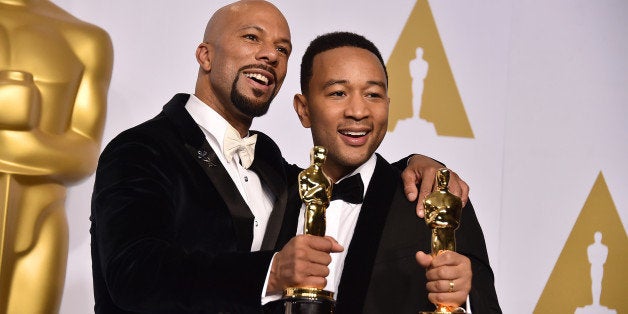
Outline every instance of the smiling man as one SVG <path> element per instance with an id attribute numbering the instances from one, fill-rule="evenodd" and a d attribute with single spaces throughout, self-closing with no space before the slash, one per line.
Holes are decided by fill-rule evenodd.
<path id="1" fill-rule="evenodd" d="M 109 143 L 100 157 L 92 199 L 92 258 L 96 313 L 248 313 L 261 311 L 262 294 L 280 291 L 289 285 L 319 285 L 325 281 L 328 252 L 342 249 L 330 239 L 315 237 L 294 240 L 285 249 L 298 247 L 323 252 L 315 265 L 308 262 L 298 263 L 300 268 L 290 273 L 271 273 L 265 285 L 289 197 L 297 192 L 290 193 L 289 183 L 295 181 L 301 169 L 286 163 L 274 142 L 265 134 L 248 130 L 254 118 L 264 114 L 283 83 L 292 46 L 290 32 L 286 19 L 276 7 L 265 1 L 240 1 L 221 8 L 209 19 L 203 40 L 195 51 L 199 69 L 194 95 L 176 94 L 155 118 L 123 132 Z M 413 188 L 416 179 L 412 173 L 423 173 L 426 180 L 433 181 L 433 171 L 439 165 L 426 158 L 411 158 L 408 184 Z"/>
<path id="2" fill-rule="evenodd" d="M 326 211 L 327 228 L 326 235 L 336 239 L 345 250 L 332 254 L 325 289 L 336 293 L 337 302 L 335 313 L 416 313 L 420 311 L 434 311 L 434 302 L 458 308 L 470 297 L 471 308 L 478 313 L 501 313 L 495 291 L 493 274 L 488 259 L 483 235 L 472 206 L 469 202 L 462 211 L 461 227 L 457 231 L 458 252 L 447 251 L 433 258 L 422 252 L 430 252 L 431 230 L 411 210 L 416 205 L 405 198 L 399 171 L 375 152 L 386 135 L 389 107 L 387 70 L 378 49 L 369 41 L 360 35 L 344 32 L 324 34 L 312 41 L 305 53 L 301 66 L 301 93 L 294 96 L 294 106 L 303 126 L 311 129 L 314 145 L 324 146 L 328 151 L 323 170 L 336 184 L 332 190 L 332 201 Z M 282 235 L 303 233 L 303 204 L 287 211 Z M 273 270 L 277 271 L 290 264 L 295 257 L 282 249 L 273 263 Z M 342 190 L 360 190 L 358 199 L 349 200 L 333 193 Z M 352 181 L 353 188 L 349 189 L 344 186 Z"/>

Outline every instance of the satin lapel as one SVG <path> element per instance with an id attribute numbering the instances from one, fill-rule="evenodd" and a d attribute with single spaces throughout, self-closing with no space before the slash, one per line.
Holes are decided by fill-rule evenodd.
<path id="1" fill-rule="evenodd" d="M 282 164 L 283 158 L 278 154 L 273 154 L 273 149 L 269 149 L 265 137 L 258 135 L 258 141 L 256 145 L 256 155 L 250 169 L 257 173 L 262 181 L 269 189 L 274 196 L 275 200 L 271 214 L 268 221 L 263 241 L 262 240 L 261 250 L 270 250 L 274 249 L 282 225 L 287 199 L 287 187 L 285 171 Z"/>
<path id="2" fill-rule="evenodd" d="M 176 94 L 173 99 L 164 106 L 163 114 L 175 125 L 180 135 L 186 143 L 185 146 L 190 154 L 202 168 L 210 179 L 226 205 L 232 218 L 237 240 L 237 247 L 239 251 L 250 251 L 253 237 L 253 215 L 230 177 L 220 162 L 215 153 L 207 142 L 204 135 L 185 108 L 185 105 L 189 98 L 189 94 Z"/>
<path id="3" fill-rule="evenodd" d="M 346 257 L 343 271 L 338 290 L 338 298 L 337 307 L 338 313 L 359 313 L 363 311 L 364 302 L 368 289 L 374 262 L 387 215 L 396 189 L 400 179 L 399 175 L 384 159 L 377 155 L 377 163 L 366 194 Z"/>
<path id="4" fill-rule="evenodd" d="M 242 197 L 231 178 L 208 143 L 204 143 L 199 150 L 187 144 L 188 150 L 195 158 L 198 163 L 203 169 L 226 204 L 231 215 L 236 233 L 238 251 L 250 251 L 253 238 L 252 232 L 254 217 L 248 206 Z"/>

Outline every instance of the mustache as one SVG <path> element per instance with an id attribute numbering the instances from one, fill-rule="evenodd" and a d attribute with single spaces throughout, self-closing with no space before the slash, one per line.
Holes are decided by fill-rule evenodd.
<path id="1" fill-rule="evenodd" d="M 369 121 L 362 120 L 358 120 L 347 118 L 337 127 L 341 129 L 344 128 L 357 128 L 361 127 L 366 128 L 371 128 L 373 127 L 373 123 Z"/>
<path id="2" fill-rule="evenodd" d="M 266 71 L 272 74 L 273 76 L 273 80 L 277 80 L 277 76 L 275 71 L 274 68 L 271 67 L 266 65 L 260 64 L 251 64 L 253 65 L 248 65 L 244 66 L 239 69 L 239 72 L 242 72 L 248 69 L 261 69 Z"/>

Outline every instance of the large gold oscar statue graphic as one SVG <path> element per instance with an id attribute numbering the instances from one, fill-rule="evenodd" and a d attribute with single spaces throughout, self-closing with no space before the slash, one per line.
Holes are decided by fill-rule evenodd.
<path id="1" fill-rule="evenodd" d="M 300 172 L 298 179 L 300 196 L 305 206 L 304 233 L 317 236 L 325 236 L 326 226 L 326 220 L 325 213 L 330 203 L 333 185 L 331 181 L 324 173 L 322 167 L 326 159 L 327 151 L 323 146 L 314 146 L 310 154 L 311 164 L 308 168 Z M 335 302 L 333 298 L 333 292 L 311 287 L 292 287 L 286 289 L 283 295 L 285 311 L 286 314 L 314 314 L 333 313 L 335 306 Z"/>
<path id="2" fill-rule="evenodd" d="M 425 222 L 432 229 L 431 244 L 431 255 L 435 256 L 442 252 L 447 250 L 452 251 L 456 250 L 455 230 L 459 227 L 462 208 L 462 203 L 460 199 L 448 191 L 448 186 L 450 173 L 448 169 L 443 168 L 438 170 L 436 177 L 436 191 L 427 196 L 424 202 L 425 214 Z M 421 314 L 438 314 L 465 313 L 464 309 L 440 304 L 436 304 L 436 310 L 432 312 L 421 312 Z"/>
<path id="3" fill-rule="evenodd" d="M 54 313 L 59 311 L 64 282 L 68 248 L 68 229 L 64 205 L 67 186 L 91 174 L 95 168 L 104 124 L 107 92 L 111 76 L 113 52 L 110 37 L 101 29 L 81 21 L 47 0 L 0 0 L 0 313 Z"/>

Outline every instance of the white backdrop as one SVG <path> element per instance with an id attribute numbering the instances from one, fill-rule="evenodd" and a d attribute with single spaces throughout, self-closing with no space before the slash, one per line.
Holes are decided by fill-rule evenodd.
<path id="1" fill-rule="evenodd" d="M 389 133 L 379 152 L 392 161 L 411 152 L 426 153 L 444 162 L 459 173 L 471 186 L 471 197 L 484 230 L 501 305 L 505 313 L 532 313 L 536 306 L 600 171 L 603 175 L 618 214 L 622 232 L 617 241 L 627 246 L 625 224 L 628 220 L 628 80 L 628 4 L 622 0 L 466 1 L 440 0 L 429 3 L 474 136 L 470 138 L 438 136 L 429 125 L 418 128 L 412 135 Z M 115 57 L 103 146 L 121 131 L 157 114 L 175 92 L 193 92 L 197 68 L 194 51 L 203 34 L 205 23 L 215 9 L 227 3 L 223 1 L 107 0 L 52 0 L 79 18 L 102 27 L 112 36 Z M 311 142 L 308 131 L 301 128 L 292 108 L 292 95 L 299 91 L 298 70 L 302 53 L 311 39 L 325 32 L 339 30 L 356 31 L 374 41 L 387 61 L 416 1 L 412 0 L 370 1 L 357 0 L 273 1 L 285 14 L 291 26 L 294 49 L 285 83 L 266 116 L 255 121 L 252 128 L 264 131 L 277 141 L 288 161 L 306 165 Z M 90 199 L 93 177 L 69 189 L 67 207 L 70 230 L 70 253 L 61 313 L 93 313 L 89 232 Z M 619 250 L 609 244 L 609 259 Z M 578 301 L 577 306 L 590 305 L 590 299 Z M 624 280 L 623 289 L 613 292 L 625 295 L 627 286 Z M 602 300 L 610 292 L 605 283 Z M 624 253 L 619 259 L 626 265 L 628 258 Z M 624 276 L 624 272 L 604 276 Z M 628 308 L 625 300 L 620 308 Z"/>

